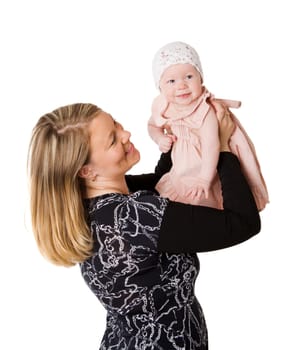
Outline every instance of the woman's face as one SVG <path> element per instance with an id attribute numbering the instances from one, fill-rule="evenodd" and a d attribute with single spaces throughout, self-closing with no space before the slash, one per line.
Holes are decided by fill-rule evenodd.
<path id="1" fill-rule="evenodd" d="M 140 160 L 140 154 L 139 152 L 130 141 L 131 133 L 123 129 L 122 125 L 117 122 L 108 113 L 102 112 L 91 121 L 89 126 L 90 144 L 89 166 L 91 166 L 97 176 L 100 176 L 106 179 L 114 180 L 123 175 L 135 164 Z"/>

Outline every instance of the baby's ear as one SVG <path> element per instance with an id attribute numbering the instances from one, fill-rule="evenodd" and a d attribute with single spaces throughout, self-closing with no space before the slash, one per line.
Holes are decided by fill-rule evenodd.
<path id="1" fill-rule="evenodd" d="M 88 165 L 84 165 L 80 170 L 78 174 L 79 176 L 79 177 L 92 180 L 96 175 L 95 171 L 94 170 L 91 166 L 87 164 Z"/>

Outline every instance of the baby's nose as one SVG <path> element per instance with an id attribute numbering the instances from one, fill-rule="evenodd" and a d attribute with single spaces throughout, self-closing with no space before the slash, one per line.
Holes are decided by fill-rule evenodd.
<path id="1" fill-rule="evenodd" d="M 186 87 L 186 84 L 184 80 L 178 80 L 177 84 L 177 88 L 182 89 Z"/>

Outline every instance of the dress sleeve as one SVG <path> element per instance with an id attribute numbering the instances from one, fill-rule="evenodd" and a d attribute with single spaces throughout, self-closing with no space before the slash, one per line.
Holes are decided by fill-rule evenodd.
<path id="1" fill-rule="evenodd" d="M 171 150 L 166 153 L 162 153 L 160 158 L 155 168 L 154 173 L 145 174 L 137 175 L 126 175 L 125 177 L 128 187 L 131 192 L 135 192 L 139 190 L 148 190 L 155 191 L 155 187 L 157 183 L 164 174 L 169 171 L 172 165 L 171 156 Z"/>
<path id="2" fill-rule="evenodd" d="M 260 231 L 260 219 L 256 204 L 247 182 L 241 171 L 240 164 L 236 156 L 229 152 L 221 152 L 218 164 L 218 172 L 222 186 L 223 203 L 224 209 L 222 210 L 207 207 L 184 204 L 176 202 L 169 201 L 163 217 L 162 223 L 159 236 L 158 247 L 159 251 L 173 253 L 191 253 L 211 251 L 232 246 L 242 242 L 252 237 Z"/>

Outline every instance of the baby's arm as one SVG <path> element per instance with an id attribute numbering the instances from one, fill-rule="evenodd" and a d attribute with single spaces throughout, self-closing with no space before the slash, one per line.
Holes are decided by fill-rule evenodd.
<path id="1" fill-rule="evenodd" d="M 201 170 L 198 176 L 196 184 L 191 188 L 190 195 L 194 198 L 200 198 L 204 194 L 206 198 L 208 198 L 208 194 L 211 183 L 215 175 L 218 161 L 220 146 L 218 134 L 218 123 L 216 115 L 212 107 L 206 116 L 200 131 L 201 149 Z"/>
<path id="2" fill-rule="evenodd" d="M 148 122 L 148 131 L 150 136 L 154 142 L 158 144 L 160 151 L 164 153 L 168 152 L 171 148 L 173 143 L 176 139 L 174 135 L 168 133 L 166 129 L 166 125 L 162 123 L 161 127 L 157 125 L 155 119 L 158 118 L 158 119 L 163 118 L 163 114 L 166 109 L 168 105 L 167 101 L 165 99 L 162 95 L 160 95 L 154 99 L 152 106 L 152 115 Z"/>

